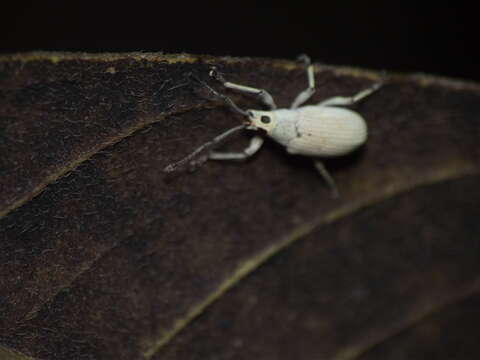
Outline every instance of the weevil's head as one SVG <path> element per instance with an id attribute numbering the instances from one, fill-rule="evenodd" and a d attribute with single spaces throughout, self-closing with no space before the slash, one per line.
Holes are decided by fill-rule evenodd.
<path id="1" fill-rule="evenodd" d="M 247 129 L 255 130 L 262 129 L 269 133 L 275 128 L 277 119 L 276 118 L 276 114 L 272 111 L 265 111 L 253 110 L 249 109 L 247 112 Z"/>

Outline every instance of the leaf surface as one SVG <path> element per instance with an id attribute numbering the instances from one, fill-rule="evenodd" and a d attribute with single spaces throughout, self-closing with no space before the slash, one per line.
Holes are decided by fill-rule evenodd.
<path id="1" fill-rule="evenodd" d="M 287 155 L 282 148 L 271 142 L 247 163 L 208 162 L 194 173 L 165 174 L 162 169 L 242 120 L 189 77 L 190 72 L 208 82 L 208 65 L 215 64 L 230 81 L 268 89 L 282 108 L 307 86 L 304 70 L 294 63 L 268 59 L 239 59 L 150 54 L 105 55 L 34 53 L 0 58 L 0 272 L 0 343 L 5 353 L 15 351 L 20 358 L 59 359 L 69 358 L 164 359 L 286 359 L 309 358 L 344 359 L 396 359 L 400 350 L 415 358 L 420 350 L 448 357 L 459 344 L 445 341 L 445 351 L 437 351 L 445 329 L 455 322 L 458 330 L 474 327 L 467 311 L 478 301 L 480 258 L 479 192 L 480 85 L 426 76 L 394 75 L 387 86 L 354 108 L 369 122 L 368 146 L 349 156 L 327 162 L 341 192 L 340 200 L 333 199 L 308 159 Z M 312 104 L 332 96 L 351 96 L 379 79 L 379 75 L 368 71 L 317 65 L 317 88 Z M 228 92 L 242 108 L 260 108 L 257 99 Z M 243 147 L 251 134 L 244 132 L 225 145 L 232 150 Z M 475 346 L 460 350 L 479 355 Z"/>

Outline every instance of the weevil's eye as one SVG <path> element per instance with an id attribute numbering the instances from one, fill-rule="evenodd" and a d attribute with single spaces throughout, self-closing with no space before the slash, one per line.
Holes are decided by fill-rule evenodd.
<path id="1" fill-rule="evenodd" d="M 270 123 L 271 120 L 269 116 L 264 116 L 266 115 L 262 116 L 261 117 L 261 122 L 266 124 Z"/>

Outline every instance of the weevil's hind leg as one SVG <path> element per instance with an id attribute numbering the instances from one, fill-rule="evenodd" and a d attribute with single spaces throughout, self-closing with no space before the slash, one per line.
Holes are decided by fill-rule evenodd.
<path id="1" fill-rule="evenodd" d="M 308 81 L 308 88 L 299 93 L 293 102 L 290 108 L 295 109 L 302 105 L 304 103 L 311 98 L 311 97 L 315 92 L 314 66 L 311 63 L 310 59 L 307 55 L 303 54 L 298 57 L 298 60 L 303 62 L 306 66 Z"/>
<path id="2" fill-rule="evenodd" d="M 203 151 L 209 150 L 208 149 L 220 144 L 221 142 L 234 133 L 240 130 L 245 129 L 245 125 L 241 125 L 230 129 L 214 138 L 214 139 L 202 145 L 189 155 L 181 160 L 177 162 L 170 164 L 164 168 L 164 171 L 170 173 L 178 170 L 183 168 L 187 166 L 194 168 L 200 166 L 204 163 L 210 158 L 210 154 L 200 155 Z"/>
<path id="3" fill-rule="evenodd" d="M 328 171 L 325 166 L 323 162 L 319 160 L 314 160 L 314 165 L 317 170 L 323 178 L 332 192 L 332 194 L 334 198 L 338 198 L 339 197 L 339 193 L 335 182 L 333 178 Z"/>
<path id="4" fill-rule="evenodd" d="M 216 152 L 212 151 L 208 156 L 209 159 L 216 160 L 244 160 L 250 157 L 256 153 L 260 149 L 264 142 L 264 137 L 257 135 L 252 138 L 248 147 L 241 152 Z"/>
<path id="5" fill-rule="evenodd" d="M 330 98 L 323 101 L 318 104 L 318 106 L 345 106 L 352 105 L 364 99 L 375 92 L 383 86 L 384 82 L 379 82 L 368 88 L 361 91 L 355 95 L 351 97 L 345 97 L 339 96 Z"/>
<path id="6" fill-rule="evenodd" d="M 259 89 L 242 85 L 237 84 L 226 81 L 224 77 L 217 71 L 215 67 L 212 67 L 209 73 L 210 76 L 219 81 L 227 88 L 236 90 L 247 93 L 253 94 L 258 96 L 264 104 L 268 106 L 272 110 L 277 108 L 272 96 L 264 89 Z"/>

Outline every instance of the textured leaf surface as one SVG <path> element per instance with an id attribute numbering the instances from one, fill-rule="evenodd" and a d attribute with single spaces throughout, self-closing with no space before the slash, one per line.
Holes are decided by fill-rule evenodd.
<path id="1" fill-rule="evenodd" d="M 480 288 L 480 193 L 478 186 L 480 167 L 480 86 L 424 76 L 394 76 L 386 87 L 355 108 L 368 120 L 370 135 L 367 147 L 350 156 L 327 163 L 343 196 L 334 201 L 307 159 L 286 155 L 281 147 L 269 142 L 255 158 L 245 164 L 208 163 L 196 172 L 167 175 L 161 170 L 224 130 L 238 124 L 240 119 L 187 76 L 192 72 L 206 80 L 209 64 L 216 64 L 231 81 L 269 89 L 280 106 L 286 106 L 306 85 L 305 72 L 293 63 L 261 59 L 235 59 L 148 54 L 96 55 L 35 53 L 0 58 L 0 355 L 44 359 L 144 359 L 286 359 L 309 358 L 342 359 L 398 359 L 409 357 L 455 358 L 456 354 L 480 355 L 472 336 L 480 331 L 473 315 Z M 331 96 L 353 94 L 379 79 L 377 74 L 359 70 L 317 66 L 317 89 L 312 104 Z M 257 99 L 235 94 L 234 98 L 242 107 L 259 108 Z M 241 134 L 226 146 L 238 149 L 246 143 L 250 134 Z"/>

